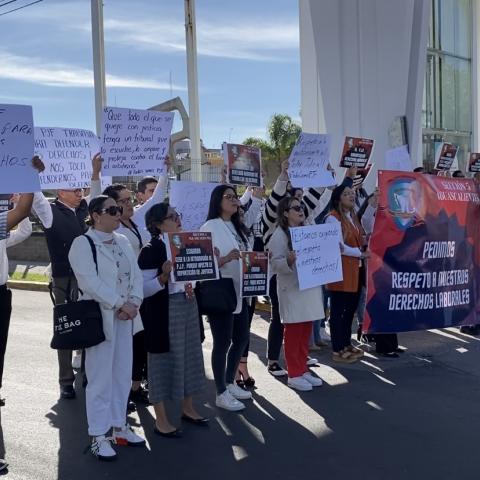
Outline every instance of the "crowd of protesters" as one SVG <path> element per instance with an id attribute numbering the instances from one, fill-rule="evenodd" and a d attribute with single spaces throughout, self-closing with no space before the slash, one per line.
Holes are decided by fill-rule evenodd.
<path id="1" fill-rule="evenodd" d="M 267 198 L 263 187 L 249 187 L 240 198 L 235 187 L 222 182 L 212 190 L 207 218 L 199 230 L 211 233 L 221 277 L 232 279 L 236 304 L 234 312 L 213 314 L 202 320 L 197 305 L 194 283 L 175 283 L 170 280 L 171 264 L 161 235 L 182 231 L 181 215 L 167 202 L 168 177 L 146 177 L 137 184 L 136 199 L 126 185 L 114 184 L 101 191 L 100 175 L 102 160 L 97 154 L 92 161 L 92 175 L 89 195 L 85 197 L 83 189 L 60 189 L 52 204 L 40 192 L 17 196 L 15 208 L 0 215 L 0 388 L 11 312 L 11 292 L 7 289 L 8 267 L 6 248 L 27 238 L 32 231 L 28 216 L 31 210 L 38 216 L 45 232 L 51 263 L 53 297 L 56 305 L 63 304 L 67 298 L 95 300 L 100 305 L 105 341 L 82 351 L 58 350 L 58 377 L 61 399 L 75 399 L 75 369 L 82 370 L 86 389 L 86 410 L 91 453 L 101 460 L 114 460 L 117 455 L 114 445 L 138 446 L 146 443 L 127 423 L 127 412 L 135 409 L 135 403 L 152 404 L 155 412 L 154 433 L 170 439 L 183 436 L 178 421 L 171 419 L 164 404 L 168 400 L 181 401 L 182 407 L 181 421 L 205 428 L 209 420 L 196 408 L 195 399 L 206 383 L 202 346 L 204 336 L 203 321 L 208 322 L 213 342 L 211 361 L 218 408 L 233 411 L 245 410 L 255 382 L 248 369 L 250 329 L 257 298 L 243 298 L 240 285 L 241 251 L 269 251 L 271 268 L 269 305 L 271 309 L 266 356 L 268 373 L 276 377 L 287 376 L 287 386 L 299 391 L 309 391 L 322 385 L 322 379 L 310 371 L 309 366 L 318 363 L 309 352 L 327 348 L 331 340 L 332 361 L 348 364 L 359 361 L 364 354 L 363 343 L 375 343 L 376 354 L 395 359 L 402 353 L 395 334 L 362 335 L 362 320 L 365 307 L 366 277 L 369 256 L 368 241 L 373 229 L 379 191 L 369 194 L 361 187 L 353 188 L 356 168 L 347 169 L 345 177 L 332 187 L 300 189 L 289 183 L 287 160 L 282 163 L 281 172 Z M 342 233 L 341 250 L 343 281 L 300 291 L 290 228 L 316 223 L 338 223 Z M 44 166 L 36 156 L 32 163 L 40 172 Z M 357 332 L 357 342 L 352 341 L 352 329 Z M 463 177 L 462 171 L 455 171 L 453 177 Z M 283 345 L 285 364 L 280 360 Z"/>

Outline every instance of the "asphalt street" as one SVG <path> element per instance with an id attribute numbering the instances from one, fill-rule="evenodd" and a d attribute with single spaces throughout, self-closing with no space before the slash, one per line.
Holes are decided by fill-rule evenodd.
<path id="1" fill-rule="evenodd" d="M 333 365 L 327 350 L 318 356 L 321 365 L 312 369 L 324 379 L 324 385 L 310 392 L 300 394 L 288 388 L 284 379 L 275 379 L 266 372 L 264 356 L 268 321 L 258 316 L 253 321 L 250 368 L 257 382 L 254 398 L 243 413 L 231 413 L 217 410 L 214 405 L 214 391 L 209 362 L 211 339 L 208 329 L 204 349 L 209 386 L 198 403 L 202 412 L 211 417 L 211 426 L 207 429 L 184 425 L 184 437 L 180 439 L 158 438 L 153 431 L 153 408 L 140 408 L 129 420 L 147 440 L 147 448 L 118 447 L 119 459 L 113 463 L 102 463 L 83 451 L 88 444 L 83 389 L 78 385 L 78 398 L 72 401 L 58 400 L 56 352 L 50 349 L 51 325 L 51 306 L 48 294 L 16 290 L 2 393 L 8 403 L 1 410 L 1 419 L 4 454 L 10 465 L 7 478 L 20 480 L 175 479 L 292 479 L 307 478 L 371 480 L 419 479 L 479 479 L 480 385 L 479 379 L 480 340 L 460 334 L 456 329 L 404 334 L 400 335 L 400 344 L 408 349 L 399 360 L 376 358 L 372 350 L 361 363 L 344 366 Z M 169 405 L 170 416 L 178 422 L 180 405 Z"/>

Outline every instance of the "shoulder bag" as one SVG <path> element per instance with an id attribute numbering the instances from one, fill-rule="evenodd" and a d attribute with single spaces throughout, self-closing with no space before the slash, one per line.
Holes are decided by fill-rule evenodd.
<path id="1" fill-rule="evenodd" d="M 103 321 L 100 306 L 95 300 L 88 300 L 72 301 L 71 297 L 70 280 L 69 280 L 66 293 L 66 303 L 57 305 L 55 303 L 51 286 L 50 289 L 50 295 L 54 303 L 53 320 L 54 325 L 53 336 L 50 346 L 54 349 L 79 350 L 97 345 L 105 340 L 105 336 L 103 330 Z M 90 245 L 97 272 L 98 273 L 97 253 L 96 248 L 91 238 L 86 235 L 82 235 L 86 237 Z"/>

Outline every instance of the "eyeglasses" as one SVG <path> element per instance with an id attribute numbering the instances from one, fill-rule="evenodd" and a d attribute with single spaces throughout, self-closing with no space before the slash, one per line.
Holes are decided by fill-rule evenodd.
<path id="1" fill-rule="evenodd" d="M 133 202 L 132 198 L 128 197 L 130 198 L 126 198 L 117 200 L 117 203 L 127 205 L 125 204 L 133 203 Z"/>
<path id="2" fill-rule="evenodd" d="M 290 207 L 289 206 L 288 210 L 293 210 L 297 212 L 303 212 L 303 208 L 299 205 L 294 206 Z"/>
<path id="3" fill-rule="evenodd" d="M 98 213 L 103 214 L 107 214 L 114 217 L 115 216 L 118 214 L 122 215 L 123 211 L 123 207 L 119 206 L 109 206 L 111 207 L 104 208 L 98 211 Z"/>
<path id="4" fill-rule="evenodd" d="M 169 219 L 175 222 L 182 219 L 182 214 L 179 214 L 175 212 L 165 217 L 165 220 Z"/>
<path id="5" fill-rule="evenodd" d="M 223 197 L 224 198 L 230 201 L 238 200 L 238 196 L 235 194 L 224 194 Z"/>

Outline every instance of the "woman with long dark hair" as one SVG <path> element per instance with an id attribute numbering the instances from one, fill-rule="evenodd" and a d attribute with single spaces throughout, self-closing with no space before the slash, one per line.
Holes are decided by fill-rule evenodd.
<path id="1" fill-rule="evenodd" d="M 251 250 L 240 221 L 238 210 L 240 205 L 237 194 L 232 186 L 223 184 L 218 186 L 212 191 L 207 220 L 200 230 L 211 232 L 214 246 L 217 250 L 219 268 L 223 278 L 232 278 L 237 298 L 237 305 L 233 314 L 228 313 L 208 316 L 213 339 L 212 360 L 212 368 L 217 391 L 216 405 L 221 408 L 232 411 L 242 410 L 246 407 L 240 400 L 250 399 L 252 394 L 238 386 L 235 382 L 235 376 L 241 358 L 247 344 L 249 335 L 248 306 L 246 299 L 242 298 L 241 285 L 241 268 L 240 251 L 246 251 Z"/>
<path id="2" fill-rule="evenodd" d="M 197 412 L 193 404 L 193 396 L 202 390 L 205 384 L 205 376 L 199 324 L 199 316 L 192 283 L 177 283 L 169 282 L 169 275 L 172 268 L 171 261 L 167 260 L 166 246 L 160 236 L 164 233 L 173 233 L 181 231 L 181 219 L 173 208 L 164 203 L 155 205 L 146 213 L 146 225 L 152 236 L 151 241 L 141 250 L 138 262 L 143 274 L 145 300 L 142 309 L 148 355 L 148 368 L 149 398 L 154 407 L 156 418 L 154 431 L 159 435 L 172 438 L 181 437 L 181 431 L 170 423 L 164 405 L 165 400 L 179 400 L 183 401 L 182 420 L 202 427 L 209 421 Z"/>
<path id="3" fill-rule="evenodd" d="M 333 191 L 331 199 L 331 210 L 324 223 L 339 223 L 341 227 L 343 240 L 341 245 L 342 257 L 343 280 L 327 285 L 331 298 L 330 327 L 334 362 L 351 363 L 356 361 L 363 356 L 363 351 L 351 345 L 351 331 L 353 319 L 358 306 L 362 288 L 365 284 L 365 261 L 370 255 L 366 248 L 366 241 L 365 232 L 355 212 L 355 191 L 351 188 L 342 184 Z"/>
<path id="4" fill-rule="evenodd" d="M 289 228 L 294 227 L 300 227 L 304 225 L 305 219 L 304 208 L 296 197 L 287 196 L 280 201 L 277 208 L 277 226 L 268 245 L 272 256 L 271 260 L 272 270 L 277 276 L 277 292 L 279 304 L 280 319 L 284 327 L 284 345 L 288 376 L 288 386 L 299 391 L 309 391 L 314 386 L 322 386 L 322 380 L 314 376 L 308 371 L 307 362 L 310 335 L 312 331 L 312 322 L 319 317 L 323 319 L 323 299 L 321 286 L 300 291 L 296 263 L 296 254 L 293 250 Z"/>

